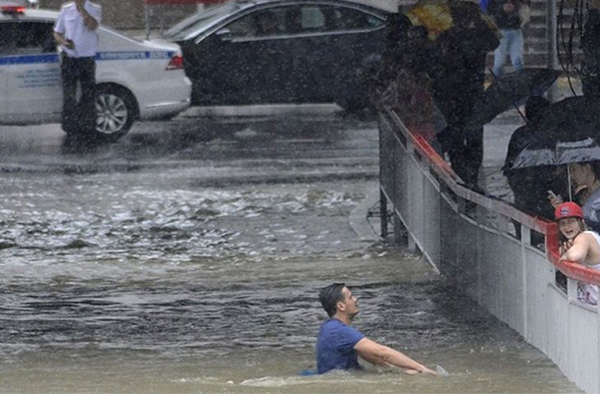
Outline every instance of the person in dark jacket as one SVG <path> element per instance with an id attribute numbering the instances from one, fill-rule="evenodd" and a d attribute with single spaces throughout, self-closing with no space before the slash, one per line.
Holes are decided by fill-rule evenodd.
<path id="1" fill-rule="evenodd" d="M 523 0 L 491 0 L 488 6 L 488 13 L 500 30 L 502 37 L 499 45 L 494 54 L 494 64 L 493 71 L 496 76 L 503 76 L 503 69 L 506 62 L 507 54 L 510 58 L 513 66 L 513 70 L 517 72 L 523 70 L 523 55 L 524 41 L 522 28 L 529 20 L 529 5 Z"/>
<path id="2" fill-rule="evenodd" d="M 581 46 L 583 51 L 584 57 L 582 71 L 582 90 L 584 96 L 594 98 L 600 98 L 600 8 L 600 2 L 590 2 L 590 8 L 587 17 L 581 42 Z"/>
<path id="3" fill-rule="evenodd" d="M 444 152 L 448 153 L 452 168 L 468 187 L 477 190 L 478 176 L 483 157 L 483 126 L 468 130 L 465 125 L 484 89 L 485 60 L 488 52 L 493 50 L 500 44 L 495 31 L 487 22 L 479 6 L 475 3 L 463 1 L 453 1 L 449 3 L 454 26 L 440 34 L 436 40 L 431 53 L 428 72 L 433 81 L 432 85 L 434 99 L 446 122 L 447 126 L 437 137 Z"/>
<path id="4" fill-rule="evenodd" d="M 547 201 L 548 190 L 551 190 L 557 194 L 561 194 L 565 180 L 555 174 L 556 166 L 546 166 L 517 169 L 512 169 L 515 159 L 527 145 L 535 139 L 538 134 L 537 125 L 550 105 L 549 101 L 542 97 L 534 96 L 528 99 L 525 105 L 527 124 L 515 130 L 510 139 L 506 159 L 503 168 L 503 172 L 514 195 L 514 206 L 521 211 L 533 215 L 543 217 L 550 220 L 553 218 L 554 208 Z"/>

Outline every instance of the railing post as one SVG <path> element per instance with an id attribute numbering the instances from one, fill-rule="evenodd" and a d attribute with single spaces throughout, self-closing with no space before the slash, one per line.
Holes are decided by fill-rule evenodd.
<path id="1" fill-rule="evenodd" d="M 521 242 L 523 246 L 527 245 L 531 245 L 531 229 L 521 224 Z"/>
<path id="2" fill-rule="evenodd" d="M 567 296 L 569 301 L 573 300 L 577 300 L 577 287 L 578 281 L 570 278 L 568 276 L 567 281 Z"/>
<path id="3" fill-rule="evenodd" d="M 522 269 L 522 292 L 523 306 L 522 310 L 523 320 L 523 338 L 529 338 L 528 309 L 528 298 L 531 293 L 529 288 L 528 290 L 528 279 L 527 275 L 528 269 L 528 262 L 526 250 L 526 244 L 530 242 L 531 230 L 529 227 L 519 224 L 520 228 L 520 239 L 521 253 L 523 264 L 521 265 Z"/>
<path id="4" fill-rule="evenodd" d="M 387 198 L 380 187 L 380 195 L 379 199 L 380 203 L 380 217 L 381 237 L 385 240 L 388 236 L 388 226 L 387 203 Z"/>

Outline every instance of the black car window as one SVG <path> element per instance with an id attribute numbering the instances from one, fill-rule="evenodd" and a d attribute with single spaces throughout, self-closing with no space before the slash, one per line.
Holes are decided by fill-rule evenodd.
<path id="1" fill-rule="evenodd" d="M 326 20 L 325 15 L 323 11 L 323 7 L 315 6 L 302 6 L 300 9 L 301 31 L 304 32 L 321 32 L 327 30 L 326 25 Z"/>
<path id="2" fill-rule="evenodd" d="M 385 22 L 383 20 L 371 14 L 358 10 L 345 7 L 329 7 L 325 11 L 328 21 L 328 30 L 366 30 L 376 28 L 382 26 Z"/>
<path id="3" fill-rule="evenodd" d="M 319 5 L 305 5 L 298 7 L 290 7 L 286 16 L 286 24 L 288 32 L 293 33 L 312 33 L 353 30 L 367 30 L 383 26 L 384 21 L 376 16 L 362 11 L 341 6 Z"/>
<path id="4" fill-rule="evenodd" d="M 290 7 L 277 7 L 264 10 L 257 11 L 238 19 L 226 26 L 234 37 L 265 37 L 281 35 L 287 33 L 286 26 L 286 14 Z"/>
<path id="5" fill-rule="evenodd" d="M 37 54 L 56 52 L 56 45 L 53 36 L 53 24 L 49 22 L 12 21 L 8 22 L 0 23 L 0 53 L 4 55 Z"/>
<path id="6" fill-rule="evenodd" d="M 195 14 L 181 21 L 164 33 L 164 37 L 172 41 L 187 40 L 188 35 L 200 32 L 207 27 L 220 19 L 224 18 L 233 13 L 238 11 L 240 7 L 236 2 L 227 2 L 220 5 L 215 5 L 201 12 Z"/>

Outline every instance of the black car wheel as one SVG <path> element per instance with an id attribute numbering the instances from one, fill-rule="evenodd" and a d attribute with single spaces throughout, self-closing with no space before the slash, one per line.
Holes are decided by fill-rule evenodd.
<path id="1" fill-rule="evenodd" d="M 128 133 L 134 122 L 136 115 L 136 105 L 135 100 L 131 94 L 125 89 L 113 86 L 99 86 L 96 98 L 96 111 L 97 115 L 96 126 L 97 137 L 109 141 L 114 141 L 122 137 Z"/>

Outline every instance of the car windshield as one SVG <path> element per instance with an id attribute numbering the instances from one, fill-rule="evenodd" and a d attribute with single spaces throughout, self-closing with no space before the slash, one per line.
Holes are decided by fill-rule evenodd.
<path id="1" fill-rule="evenodd" d="M 238 10 L 242 2 L 233 0 L 216 6 L 211 7 L 206 10 L 191 16 L 183 20 L 172 27 L 164 33 L 164 37 L 173 41 L 185 40 L 191 34 L 201 30 L 224 17 Z"/>

